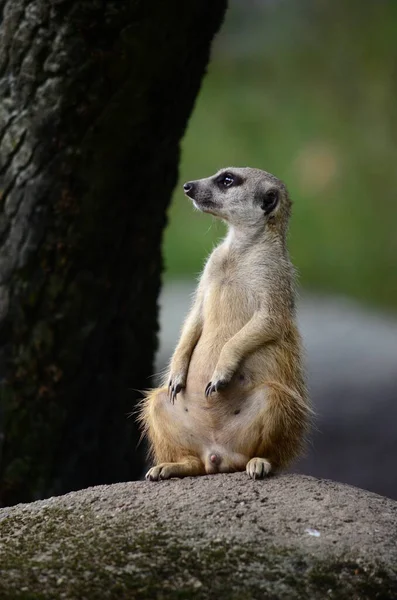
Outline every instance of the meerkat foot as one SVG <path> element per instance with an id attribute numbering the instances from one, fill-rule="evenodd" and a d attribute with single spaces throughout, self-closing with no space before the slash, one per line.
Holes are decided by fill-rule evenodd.
<path id="1" fill-rule="evenodd" d="M 198 460 L 172 463 L 162 463 L 151 468 L 147 473 L 145 477 L 147 481 L 156 481 L 174 478 L 180 478 L 200 475 L 205 473 L 204 465 Z"/>
<path id="2" fill-rule="evenodd" d="M 146 480 L 153 481 L 158 481 L 162 479 L 167 479 L 173 477 L 175 469 L 176 463 L 163 463 L 153 467 L 149 470 L 145 476 Z"/>
<path id="3" fill-rule="evenodd" d="M 253 479 L 259 479 L 264 478 L 270 473 L 271 469 L 271 465 L 269 461 L 265 459 L 255 457 L 250 460 L 247 464 L 246 469 L 247 474 Z"/>

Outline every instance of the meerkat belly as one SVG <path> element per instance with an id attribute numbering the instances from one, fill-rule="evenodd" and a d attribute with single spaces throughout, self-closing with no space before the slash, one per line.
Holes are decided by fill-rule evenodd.
<path id="1" fill-rule="evenodd" d="M 255 444 L 257 437 L 255 429 L 258 419 L 258 414 L 266 408 L 266 389 L 246 390 L 234 388 L 228 392 L 223 392 L 208 400 L 203 394 L 198 402 L 189 394 L 183 393 L 175 405 L 168 405 L 170 410 L 176 413 L 173 418 L 178 420 L 184 437 L 190 446 L 201 458 L 205 466 L 207 473 L 226 472 L 238 470 L 244 470 L 249 459 L 253 457 Z"/>
<path id="2" fill-rule="evenodd" d="M 266 387 L 255 388 L 254 377 L 255 373 L 252 369 L 252 360 L 257 362 L 261 359 L 257 356 L 244 361 L 230 384 L 225 389 L 207 398 L 203 392 L 214 370 L 220 350 L 216 351 L 218 341 L 214 341 L 213 351 L 201 352 L 199 347 L 189 373 L 187 387 L 181 398 L 180 416 L 194 440 L 196 450 L 203 460 L 207 473 L 228 472 L 244 469 L 249 459 L 253 457 L 251 446 L 258 436 L 253 436 L 255 425 L 258 421 L 258 415 L 266 406 Z"/>
<path id="3" fill-rule="evenodd" d="M 250 457 L 247 452 L 247 432 L 256 420 L 258 413 L 264 406 L 264 390 L 258 395 L 254 390 L 259 369 L 264 379 L 266 362 L 264 358 L 265 350 L 261 348 L 245 359 L 239 367 L 232 380 L 225 389 L 206 399 L 205 389 L 213 374 L 223 347 L 235 334 L 243 328 L 253 315 L 256 306 L 252 296 L 248 296 L 242 287 L 236 295 L 236 289 L 223 282 L 222 286 L 214 286 L 207 292 L 204 310 L 204 324 L 202 333 L 191 357 L 186 385 L 180 410 L 180 416 L 190 432 L 194 433 L 195 445 L 204 463 L 208 473 L 225 472 L 244 469 Z"/>

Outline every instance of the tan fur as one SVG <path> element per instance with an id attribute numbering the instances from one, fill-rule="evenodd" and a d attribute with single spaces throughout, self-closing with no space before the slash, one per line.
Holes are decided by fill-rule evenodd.
<path id="1" fill-rule="evenodd" d="M 263 477 L 270 472 L 287 466 L 301 451 L 310 412 L 301 364 L 301 343 L 295 320 L 294 295 L 294 271 L 285 245 L 291 203 L 284 184 L 273 176 L 261 170 L 248 168 L 228 168 L 211 177 L 186 184 L 187 193 L 197 208 L 221 218 L 228 223 L 229 231 L 224 241 L 211 254 L 202 275 L 191 311 L 186 320 L 163 387 L 148 392 L 141 406 L 139 419 L 148 438 L 152 457 L 157 465 L 147 473 L 147 478 L 153 480 L 213 473 L 246 470 L 251 477 Z"/>

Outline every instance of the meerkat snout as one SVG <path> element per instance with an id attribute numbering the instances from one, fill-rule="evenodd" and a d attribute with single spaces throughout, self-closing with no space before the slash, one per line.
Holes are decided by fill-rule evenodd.
<path id="1" fill-rule="evenodd" d="M 185 193 L 187 194 L 193 189 L 194 185 L 192 182 L 186 182 L 183 186 Z"/>
<path id="2" fill-rule="evenodd" d="M 183 187 L 186 195 L 192 200 L 196 208 L 220 218 L 236 227 L 243 227 L 247 226 L 261 228 L 268 223 L 279 224 L 281 229 L 285 230 L 289 217 L 291 204 L 285 186 L 278 178 L 260 169 L 248 168 L 229 168 L 219 170 L 214 176 L 198 180 L 186 182 Z"/>

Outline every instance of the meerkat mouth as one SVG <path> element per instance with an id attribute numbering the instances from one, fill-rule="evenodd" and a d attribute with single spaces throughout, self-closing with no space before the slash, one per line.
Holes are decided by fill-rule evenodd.
<path id="1" fill-rule="evenodd" d="M 210 200 L 206 200 L 198 201 L 197 199 L 193 199 L 193 203 L 196 209 L 197 209 L 203 212 L 212 212 L 211 209 L 214 209 L 216 206 L 214 202 Z"/>

